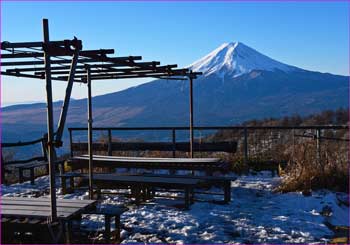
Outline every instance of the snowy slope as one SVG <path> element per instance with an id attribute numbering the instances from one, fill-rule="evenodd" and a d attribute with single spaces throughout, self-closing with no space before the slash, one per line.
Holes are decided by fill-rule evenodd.
<path id="1" fill-rule="evenodd" d="M 240 42 L 233 42 L 229 43 L 225 43 L 220 46 L 216 49 L 204 57 L 189 66 L 195 71 L 199 71 L 204 73 L 204 76 L 215 74 L 220 77 L 227 75 L 232 77 L 236 77 L 250 72 L 254 70 L 258 70 L 273 71 L 278 70 L 286 72 L 301 70 L 299 68 L 284 64 L 268 57 L 251 48 Z"/>
<path id="2" fill-rule="evenodd" d="M 267 172 L 262 172 L 257 175 L 239 176 L 236 181 L 232 181 L 232 201 L 227 205 L 220 205 L 208 202 L 196 202 L 188 212 L 172 206 L 184 200 L 177 201 L 163 198 L 159 198 L 138 207 L 134 206 L 120 217 L 125 227 L 122 233 L 123 243 L 172 243 L 183 244 L 198 243 L 202 244 L 213 243 L 245 244 L 250 243 L 328 243 L 334 234 L 324 223 L 327 221 L 333 225 L 349 225 L 348 215 L 349 207 L 337 203 L 336 193 L 327 190 L 314 192 L 308 197 L 296 192 L 282 194 L 274 192 L 274 188 L 280 181 L 280 177 L 273 177 Z M 35 185 L 31 186 L 29 182 L 7 186 L 2 185 L 2 196 L 20 196 L 35 197 L 39 194 L 43 194 L 49 185 L 48 176 L 37 178 Z M 103 216 L 95 215 L 83 216 L 82 230 L 102 229 L 104 225 Z M 88 193 L 82 190 L 62 196 L 60 189 L 57 193 L 59 198 L 72 199 L 88 199 Z M 117 204 L 128 202 L 128 198 L 112 195 L 104 195 L 104 203 Z M 331 217 L 322 216 L 322 211 L 326 206 L 331 207 Z M 204 199 L 211 200 L 214 196 L 202 195 Z M 210 192 L 217 192 L 218 190 L 214 188 Z M 59 187 L 59 179 L 56 183 Z M 347 193 L 342 193 L 347 197 Z"/>

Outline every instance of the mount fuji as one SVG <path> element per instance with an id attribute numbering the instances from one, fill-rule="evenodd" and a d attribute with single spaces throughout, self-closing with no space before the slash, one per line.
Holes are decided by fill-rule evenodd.
<path id="1" fill-rule="evenodd" d="M 286 72 L 290 72 L 300 70 L 299 68 L 287 65 L 272 59 L 262 54 L 240 42 L 234 42 L 230 43 L 225 43 L 210 53 L 194 63 L 189 67 L 193 70 L 203 72 L 205 76 L 212 74 L 214 74 L 220 77 L 225 77 L 225 76 L 233 78 L 250 72 L 254 70 L 277 71 L 277 70 Z"/>
<path id="2" fill-rule="evenodd" d="M 309 71 L 279 62 L 262 54 L 240 42 L 225 43 L 189 66 L 193 70 L 203 72 L 203 75 L 194 81 L 194 113 L 195 125 L 233 125 L 247 120 L 271 117 L 281 117 L 297 113 L 303 115 L 319 112 L 326 109 L 333 109 L 341 107 L 348 107 L 349 85 L 349 77 L 324 73 Z M 189 86 L 187 81 L 165 80 L 160 79 L 121 91 L 94 97 L 93 100 L 94 126 L 147 126 L 188 125 L 189 117 Z M 3 141 L 31 139 L 39 137 L 46 131 L 45 103 L 25 105 L 16 105 L 3 108 L 2 113 Z M 86 126 L 86 100 L 72 100 L 70 106 L 67 122 L 67 126 Z M 56 102 L 54 118 L 58 120 L 61 102 Z"/>

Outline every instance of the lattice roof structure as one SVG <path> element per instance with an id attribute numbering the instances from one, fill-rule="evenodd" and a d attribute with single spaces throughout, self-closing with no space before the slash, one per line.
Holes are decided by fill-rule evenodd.
<path id="1" fill-rule="evenodd" d="M 113 57 L 108 55 L 115 53 L 114 49 L 87 50 L 83 50 L 82 41 L 75 38 L 71 40 L 51 41 L 47 44 L 40 42 L 24 42 L 20 43 L 2 42 L 0 47 L 4 54 L 1 54 L 2 64 L 1 74 L 12 76 L 45 79 L 45 60 L 44 62 L 45 52 L 50 54 L 51 62 L 51 80 L 68 81 L 70 73 L 74 72 L 74 82 L 86 82 L 86 69 L 90 69 L 91 80 L 123 79 L 124 78 L 142 78 L 149 77 L 154 78 L 177 79 L 184 79 L 184 77 L 195 77 L 201 73 L 193 73 L 188 69 L 176 69 L 178 65 L 160 65 L 159 61 L 143 62 L 141 56 Z M 72 67 L 76 69 L 72 71 Z"/>
<path id="2" fill-rule="evenodd" d="M 114 49 L 83 50 L 83 46 L 82 41 L 74 37 L 70 40 L 50 41 L 49 34 L 48 19 L 43 19 L 43 41 L 33 42 L 1 42 L 1 75 L 29 78 L 45 79 L 46 83 L 47 115 L 47 145 L 50 179 L 51 217 L 54 221 L 57 217 L 56 198 L 55 175 L 55 164 L 56 156 L 55 147 L 63 146 L 61 140 L 67 115 L 72 90 L 74 82 L 83 83 L 87 83 L 88 91 L 88 114 L 89 162 L 89 188 L 90 198 L 93 199 L 93 176 L 92 121 L 92 108 L 91 81 L 96 80 L 121 79 L 132 78 L 146 78 L 185 79 L 189 79 L 190 83 L 190 147 L 191 157 L 193 157 L 193 111 L 192 80 L 202 73 L 194 72 L 186 68 L 182 69 L 177 69 L 177 65 L 169 65 L 161 66 L 158 61 L 144 62 L 141 56 L 115 57 L 108 56 L 114 53 Z M 52 80 L 64 81 L 68 82 L 56 133 L 54 130 L 53 111 L 52 92 Z"/>

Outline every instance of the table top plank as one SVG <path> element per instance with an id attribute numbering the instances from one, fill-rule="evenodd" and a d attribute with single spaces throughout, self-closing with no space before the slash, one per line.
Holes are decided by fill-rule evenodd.
<path id="1" fill-rule="evenodd" d="M 21 210 L 7 209 L 3 209 L 5 210 L 1 210 L 1 216 L 4 217 L 21 217 L 36 218 L 45 219 L 51 216 L 51 211 L 45 211 L 25 210 Z M 73 215 L 70 213 L 58 212 L 56 216 L 60 219 L 68 219 Z"/>
<path id="2" fill-rule="evenodd" d="M 113 156 L 97 155 L 93 155 L 94 160 L 116 161 L 123 162 L 130 162 L 135 163 L 133 162 L 148 163 L 187 163 L 194 164 L 199 163 L 197 164 L 217 163 L 223 161 L 219 158 L 165 158 L 143 157 L 129 157 Z M 84 160 L 88 160 L 89 159 L 89 155 L 84 154 L 86 155 L 77 156 L 70 159 Z"/>
<path id="3" fill-rule="evenodd" d="M 171 178 L 157 177 L 148 176 L 136 175 L 132 175 L 124 176 L 126 175 L 104 174 L 94 174 L 93 177 L 94 181 L 108 181 L 121 183 L 130 184 L 128 183 L 141 184 L 172 184 L 178 186 L 193 186 L 198 184 L 202 181 L 198 179 Z"/>
<path id="4" fill-rule="evenodd" d="M 7 205 L 17 205 L 30 206 L 45 207 L 50 205 L 49 203 L 45 202 L 31 202 L 19 200 L 18 201 L 14 200 L 1 200 L 1 204 L 2 206 Z M 72 203 L 67 203 L 57 202 L 57 207 L 78 208 L 83 208 L 87 206 L 85 205 L 90 205 L 90 204 Z"/>
<path id="5" fill-rule="evenodd" d="M 1 197 L 1 215 L 7 217 L 24 217 L 45 219 L 51 216 L 51 212 L 50 199 L 46 198 L 37 198 L 15 197 Z M 68 219 L 92 207 L 96 204 L 97 200 L 87 200 L 57 199 L 57 217 L 61 219 Z"/>
<path id="6" fill-rule="evenodd" d="M 0 200 L 1 202 L 6 201 L 12 200 L 13 201 L 22 201 L 35 202 L 50 203 L 50 199 L 49 197 L 47 198 L 42 197 L 38 198 L 22 197 L 13 197 L 1 196 Z M 83 205 L 91 204 L 97 201 L 93 200 L 89 200 L 73 199 L 57 199 L 57 203 L 77 203 Z"/>
<path id="7" fill-rule="evenodd" d="M 39 211 L 50 212 L 51 208 L 47 206 L 36 206 L 18 205 L 3 205 L 2 208 L 2 210 L 26 210 Z M 80 210 L 80 208 L 62 207 L 57 207 L 57 212 L 60 213 L 74 213 Z"/>

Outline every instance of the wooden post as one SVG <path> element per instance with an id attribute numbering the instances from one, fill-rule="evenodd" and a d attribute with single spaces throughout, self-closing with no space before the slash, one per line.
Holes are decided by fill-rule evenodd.
<path id="1" fill-rule="evenodd" d="M 108 155 L 111 156 L 112 156 L 112 134 L 111 129 L 108 129 Z"/>
<path id="2" fill-rule="evenodd" d="M 176 156 L 176 131 L 173 127 L 172 132 L 172 153 L 174 159 Z"/>
<path id="3" fill-rule="evenodd" d="M 191 70 L 189 78 L 190 84 L 190 117 L 190 157 L 193 158 L 193 143 L 194 139 L 193 126 L 193 79 L 192 72 Z"/>
<path id="4" fill-rule="evenodd" d="M 93 138 L 92 125 L 93 121 L 92 116 L 92 107 L 91 88 L 91 81 L 90 68 L 86 67 L 87 74 L 86 75 L 87 79 L 88 95 L 88 144 L 89 164 L 89 195 L 90 199 L 93 199 L 93 144 Z"/>
<path id="5" fill-rule="evenodd" d="M 321 144 L 320 146 L 321 140 L 321 130 L 318 128 L 316 131 L 316 156 L 318 164 L 321 166 Z"/>
<path id="6" fill-rule="evenodd" d="M 67 115 L 68 109 L 72 91 L 75 73 L 79 55 L 80 47 L 76 47 L 74 51 L 69 74 L 67 86 L 65 96 L 59 121 L 58 126 L 56 137 L 56 142 L 62 145 L 61 140 Z"/>
<path id="7" fill-rule="evenodd" d="M 43 138 L 41 142 L 42 150 L 43 157 L 45 158 L 45 161 L 49 160 L 48 159 L 47 153 L 47 149 L 46 142 L 48 141 L 47 138 L 47 134 L 45 134 L 44 133 Z"/>
<path id="8" fill-rule="evenodd" d="M 3 158 L 3 154 L 2 147 L 0 151 L 1 157 L 1 164 L 0 162 L 1 166 L 1 184 L 6 184 L 5 177 L 5 163 Z"/>
<path id="9" fill-rule="evenodd" d="M 73 155 L 73 139 L 72 130 L 69 130 L 69 134 L 70 146 L 70 157 L 73 157 L 74 153 Z"/>
<path id="10" fill-rule="evenodd" d="M 48 47 L 50 43 L 49 38 L 49 33 L 48 20 L 43 18 L 43 22 L 44 56 L 45 72 L 46 84 L 47 106 L 47 127 L 48 133 L 47 131 L 48 137 L 48 158 L 50 178 L 50 190 L 51 212 L 51 218 L 53 222 L 57 217 L 56 195 L 55 176 L 55 160 L 56 156 L 55 152 L 53 139 L 54 135 L 53 126 L 54 128 L 53 115 L 52 90 L 51 71 L 51 62 Z"/>
<path id="11" fill-rule="evenodd" d="M 248 136 L 247 129 L 245 126 L 244 131 L 244 163 L 247 164 L 248 162 Z"/>

